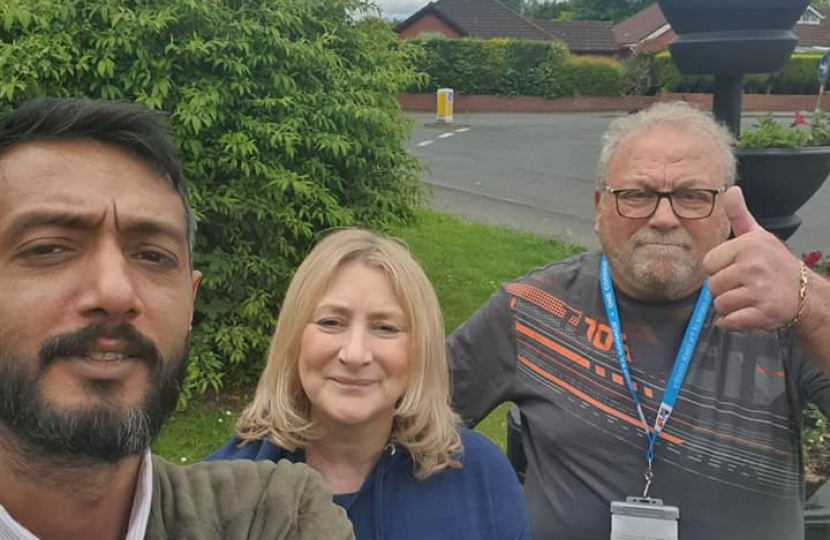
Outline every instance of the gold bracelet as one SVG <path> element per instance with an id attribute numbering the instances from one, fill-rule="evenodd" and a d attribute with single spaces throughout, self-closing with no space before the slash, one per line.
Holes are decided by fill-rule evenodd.
<path id="1" fill-rule="evenodd" d="M 800 279 L 799 298 L 797 310 L 793 318 L 781 328 L 788 329 L 796 325 L 799 321 L 802 315 L 806 305 L 808 279 L 809 271 L 806 265 L 803 261 L 799 261 L 800 265 Z"/>

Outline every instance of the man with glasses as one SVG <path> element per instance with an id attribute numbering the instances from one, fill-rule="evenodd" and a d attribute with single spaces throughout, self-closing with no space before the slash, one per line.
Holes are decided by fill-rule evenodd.
<path id="1" fill-rule="evenodd" d="M 453 403 L 466 423 L 473 426 L 500 403 L 513 400 L 520 409 L 522 440 L 527 460 L 525 487 L 533 538 L 571 540 L 620 538 L 732 540 L 738 538 L 773 540 L 802 538 L 803 479 L 800 434 L 803 406 L 810 400 L 830 412 L 830 384 L 825 374 L 830 369 L 830 283 L 805 269 L 780 241 L 756 225 L 734 183 L 737 171 L 731 135 L 710 116 L 685 103 L 664 103 L 614 121 L 604 135 L 595 196 L 595 228 L 603 249 L 546 266 L 504 286 L 448 339 L 453 372 Z"/>

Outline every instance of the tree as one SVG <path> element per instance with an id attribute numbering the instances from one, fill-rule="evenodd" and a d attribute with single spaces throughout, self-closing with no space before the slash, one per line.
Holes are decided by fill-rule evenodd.
<path id="1" fill-rule="evenodd" d="M 398 39 L 385 22 L 375 18 L 357 19 L 372 6 L 360 0 L 8 0 L 0 4 L 0 109 L 7 110 L 26 99 L 44 94 L 139 101 L 168 113 L 179 145 L 198 223 L 195 264 L 204 274 L 194 322 L 188 389 L 199 391 L 218 386 L 231 369 L 235 379 L 252 379 L 259 374 L 276 313 L 291 273 L 322 230 L 355 223 L 378 228 L 410 217 L 412 206 L 420 200 L 417 161 L 404 150 L 411 124 L 396 105 L 395 94 L 419 78 L 409 66 L 410 55 L 417 53 L 418 45 Z"/>
<path id="2" fill-rule="evenodd" d="M 654 0 L 573 0 L 575 5 L 575 10 L 576 18 L 582 20 L 601 20 L 618 22 L 654 3 Z"/>
<path id="3" fill-rule="evenodd" d="M 500 3 L 517 13 L 522 13 L 524 5 L 524 0 L 499 0 Z"/>
<path id="4" fill-rule="evenodd" d="M 568 0 L 560 2 L 549 2 L 537 4 L 526 13 L 533 18 L 542 19 L 554 19 L 565 20 L 569 19 L 580 20 L 599 20 L 617 22 L 643 9 L 654 2 L 654 0 Z"/>
<path id="5" fill-rule="evenodd" d="M 548 2 L 538 3 L 529 8 L 525 13 L 525 15 L 534 19 L 543 20 L 569 20 L 573 18 L 573 3 L 570 1 Z"/>

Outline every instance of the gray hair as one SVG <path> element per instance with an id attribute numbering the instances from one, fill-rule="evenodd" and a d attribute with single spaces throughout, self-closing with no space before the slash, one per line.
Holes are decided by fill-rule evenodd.
<path id="1" fill-rule="evenodd" d="M 710 113 L 702 111 L 690 103 L 681 101 L 659 102 L 642 111 L 615 119 L 603 135 L 597 178 L 597 187 L 600 188 L 606 185 L 609 161 L 617 148 L 623 141 L 634 135 L 659 125 L 670 126 L 701 135 L 716 144 L 720 152 L 727 186 L 734 185 L 737 175 L 737 162 L 733 151 L 736 141 L 730 131 L 716 120 Z"/>

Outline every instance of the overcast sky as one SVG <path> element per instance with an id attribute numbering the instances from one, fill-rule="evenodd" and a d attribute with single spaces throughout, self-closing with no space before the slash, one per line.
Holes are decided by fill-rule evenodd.
<path id="1" fill-rule="evenodd" d="M 408 17 L 427 4 L 431 0 L 374 0 L 381 8 L 383 17 L 387 19 L 395 19 L 402 20 Z"/>

